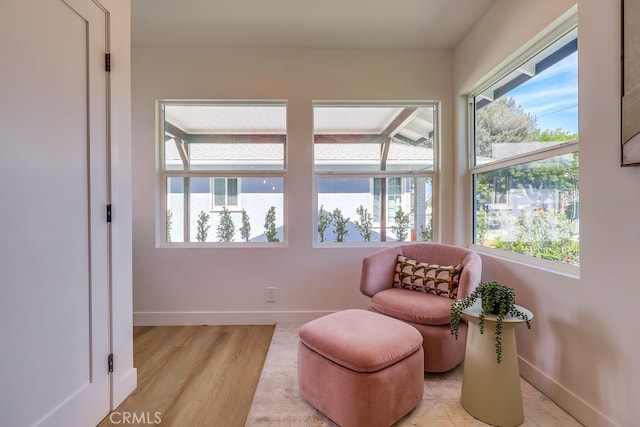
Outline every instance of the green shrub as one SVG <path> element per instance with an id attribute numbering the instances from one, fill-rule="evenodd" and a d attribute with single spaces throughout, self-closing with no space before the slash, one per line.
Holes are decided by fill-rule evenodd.
<path id="1" fill-rule="evenodd" d="M 347 225 L 350 219 L 351 218 L 345 218 L 342 213 L 340 209 L 336 208 L 331 215 L 335 226 L 334 230 L 335 234 L 335 242 L 344 242 L 344 238 L 348 235 Z"/>
<path id="2" fill-rule="evenodd" d="M 172 219 L 172 211 L 168 210 L 166 214 L 166 242 L 171 242 Z"/>
<path id="3" fill-rule="evenodd" d="M 235 232 L 235 226 L 232 220 L 230 211 L 225 207 L 219 213 L 220 217 L 219 222 L 217 229 L 217 237 L 219 242 L 229 242 L 233 241 L 234 236 Z"/>
<path id="4" fill-rule="evenodd" d="M 364 242 L 370 242 L 371 238 L 371 231 L 373 224 L 373 219 L 371 215 L 361 204 L 357 209 L 356 212 L 359 216 L 359 220 L 355 221 L 355 226 L 363 238 Z"/>
<path id="5" fill-rule="evenodd" d="M 203 211 L 201 211 L 198 216 L 197 225 L 197 229 L 196 240 L 199 242 L 205 242 L 208 235 L 208 231 L 210 227 L 208 224 L 210 217 L 211 216 Z"/>
<path id="6" fill-rule="evenodd" d="M 400 206 L 396 212 L 394 217 L 395 221 L 394 225 L 390 226 L 395 235 L 398 242 L 404 242 L 407 240 L 410 223 L 410 213 L 404 213 Z"/>
<path id="7" fill-rule="evenodd" d="M 277 235 L 277 231 L 275 223 L 276 223 L 276 218 L 275 207 L 273 206 L 269 208 L 266 216 L 264 225 L 265 229 L 265 236 L 268 242 L 279 242 Z"/>
<path id="8" fill-rule="evenodd" d="M 422 240 L 423 241 L 427 242 L 431 242 L 433 240 L 433 236 L 432 217 L 428 216 L 425 223 L 420 226 L 420 233 Z"/>
<path id="9" fill-rule="evenodd" d="M 251 230 L 251 227 L 249 219 L 247 212 L 243 208 L 242 213 L 242 226 L 240 227 L 240 231 L 241 237 L 245 242 L 249 242 Z"/>
<path id="10" fill-rule="evenodd" d="M 537 207 L 532 213 L 522 210 L 516 223 L 516 235 L 514 240 L 508 240 L 498 237 L 492 246 L 498 249 L 514 252 L 544 259 L 579 265 L 579 242 L 574 238 L 573 223 L 563 212 L 547 211 Z"/>
<path id="11" fill-rule="evenodd" d="M 318 222 L 317 229 L 319 236 L 319 241 L 322 242 L 326 241 L 325 233 L 327 229 L 331 223 L 331 216 L 328 212 L 324 210 L 323 205 L 321 205 L 318 214 Z"/>

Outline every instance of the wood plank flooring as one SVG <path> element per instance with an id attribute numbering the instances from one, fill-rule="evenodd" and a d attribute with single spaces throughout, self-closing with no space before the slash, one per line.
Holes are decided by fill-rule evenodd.
<path id="1" fill-rule="evenodd" d="M 111 414 L 97 426 L 106 427 L 127 425 L 123 420 L 128 416 L 132 422 L 136 416 L 138 423 L 128 425 L 160 425 L 164 427 L 215 427 L 240 427 L 244 426 L 275 326 L 188 326 L 134 327 L 134 362 L 138 375 L 138 385 L 136 390 Z"/>

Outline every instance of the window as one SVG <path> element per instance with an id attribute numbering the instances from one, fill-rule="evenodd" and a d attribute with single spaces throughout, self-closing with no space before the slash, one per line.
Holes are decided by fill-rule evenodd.
<path id="1" fill-rule="evenodd" d="M 162 101 L 160 107 L 162 128 L 160 134 L 162 204 L 165 220 L 160 226 L 161 241 L 172 244 L 217 242 L 224 243 L 241 242 L 248 243 L 284 241 L 283 212 L 283 187 L 285 168 L 286 124 L 286 104 L 279 102 L 199 102 Z"/>
<path id="2" fill-rule="evenodd" d="M 473 165 L 471 169 L 474 203 L 474 244 L 546 260 L 579 266 L 578 116 L 578 93 L 577 28 L 563 33 L 534 53 L 520 61 L 501 78 L 477 92 L 470 99 L 473 122 Z"/>
<path id="3" fill-rule="evenodd" d="M 238 184 L 239 178 L 213 178 L 213 189 L 214 187 L 213 197 L 212 210 L 223 208 L 235 209 L 239 209 Z"/>
<path id="4" fill-rule="evenodd" d="M 316 179 L 316 241 L 345 243 L 425 241 L 432 241 L 432 188 L 434 176 L 434 149 L 437 132 L 437 103 L 339 103 L 315 102 L 314 107 L 314 168 Z"/>

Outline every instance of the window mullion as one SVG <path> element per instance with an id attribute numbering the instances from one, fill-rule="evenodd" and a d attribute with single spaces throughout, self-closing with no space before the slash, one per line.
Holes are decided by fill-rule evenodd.
<path id="1" fill-rule="evenodd" d="M 539 150 L 530 152 L 520 155 L 510 157 L 506 159 L 497 160 L 495 161 L 474 167 L 471 171 L 473 173 L 480 173 L 531 162 L 547 158 L 571 153 L 578 150 L 578 140 L 555 145 Z"/>
<path id="2" fill-rule="evenodd" d="M 190 241 L 190 186 L 190 178 L 187 176 L 184 177 L 183 192 L 183 216 L 184 220 L 183 223 L 184 227 L 183 234 L 184 238 L 183 239 L 185 243 Z"/>

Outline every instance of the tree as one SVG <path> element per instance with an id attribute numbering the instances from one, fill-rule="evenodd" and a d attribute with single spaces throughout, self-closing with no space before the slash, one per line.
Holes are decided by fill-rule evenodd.
<path id="1" fill-rule="evenodd" d="M 335 226 L 334 230 L 336 242 L 344 242 L 344 238 L 348 235 L 347 225 L 350 219 L 351 218 L 345 218 L 342 213 L 340 209 L 337 208 L 333 211 L 332 216 Z"/>
<path id="2" fill-rule="evenodd" d="M 541 131 L 538 129 L 534 129 L 532 132 L 531 139 L 536 141 L 551 142 L 557 142 L 570 141 L 578 139 L 578 133 L 571 133 L 567 131 L 563 131 L 560 127 L 555 130 L 548 130 Z"/>
<path id="3" fill-rule="evenodd" d="M 329 226 L 331 222 L 331 216 L 328 212 L 323 209 L 323 205 L 322 204 L 318 213 L 318 222 L 317 229 L 319 236 L 320 242 L 324 242 L 326 238 L 325 235 L 326 230 Z"/>
<path id="4" fill-rule="evenodd" d="M 408 231 L 410 224 L 410 213 L 404 213 L 401 207 L 399 207 L 394 216 L 395 222 L 391 227 L 392 230 L 396 236 L 396 240 L 399 242 L 405 242 L 408 236 Z"/>
<path id="5" fill-rule="evenodd" d="M 371 238 L 371 231 L 373 224 L 373 219 L 367 210 L 361 205 L 357 208 L 356 212 L 359 216 L 359 220 L 355 222 L 355 226 L 363 238 L 365 242 L 370 242 Z"/>
<path id="6" fill-rule="evenodd" d="M 242 213 L 242 225 L 240 229 L 241 238 L 246 242 L 249 242 L 251 230 L 251 227 L 249 219 L 247 212 L 243 208 Z"/>
<path id="7" fill-rule="evenodd" d="M 217 237 L 219 242 L 230 242 L 233 240 L 235 232 L 235 226 L 232 220 L 230 211 L 224 206 L 222 210 L 219 214 L 220 216 L 219 223 L 217 229 Z"/>
<path id="8" fill-rule="evenodd" d="M 279 242 L 277 235 L 277 231 L 275 223 L 276 223 L 276 218 L 275 207 L 271 206 L 268 211 L 266 216 L 264 225 L 265 229 L 265 236 L 268 242 Z"/>
<path id="9" fill-rule="evenodd" d="M 525 142 L 537 126 L 536 118 L 525 112 L 521 106 L 516 105 L 514 98 L 508 97 L 502 97 L 476 110 L 476 156 L 492 157 L 492 145 L 499 143 Z"/>
<path id="10" fill-rule="evenodd" d="M 432 218 L 431 216 L 427 216 L 425 223 L 420 226 L 420 233 L 422 240 L 423 241 L 427 242 L 431 242 L 433 239 L 433 231 Z"/>
<path id="11" fill-rule="evenodd" d="M 203 211 L 201 211 L 198 216 L 197 225 L 197 229 L 196 240 L 199 242 L 205 242 L 207 238 L 209 227 L 208 223 L 211 216 Z"/>
<path id="12" fill-rule="evenodd" d="M 487 213 L 484 209 L 480 209 L 477 213 L 476 220 L 476 239 L 475 243 L 480 245 L 484 244 L 488 230 L 488 218 Z"/>

